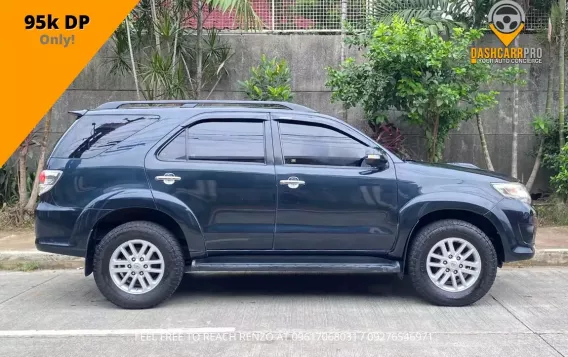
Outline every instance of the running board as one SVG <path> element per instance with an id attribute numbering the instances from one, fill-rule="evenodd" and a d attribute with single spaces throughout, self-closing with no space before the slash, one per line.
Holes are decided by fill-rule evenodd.
<path id="1" fill-rule="evenodd" d="M 294 272 L 319 273 L 401 273 L 400 262 L 371 257 L 363 257 L 317 256 L 313 257 L 305 256 L 224 256 L 222 257 L 212 257 L 193 260 L 189 271 L 194 272 Z"/>

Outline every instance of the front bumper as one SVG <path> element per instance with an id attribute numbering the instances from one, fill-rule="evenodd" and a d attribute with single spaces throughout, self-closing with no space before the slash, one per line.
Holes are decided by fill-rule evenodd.
<path id="1" fill-rule="evenodd" d="M 537 228 L 536 219 L 536 211 L 529 205 L 517 200 L 505 198 L 499 202 L 496 206 L 485 215 L 493 224 L 497 228 L 503 247 L 503 258 L 504 262 L 517 261 L 531 259 L 535 253 L 535 240 Z"/>

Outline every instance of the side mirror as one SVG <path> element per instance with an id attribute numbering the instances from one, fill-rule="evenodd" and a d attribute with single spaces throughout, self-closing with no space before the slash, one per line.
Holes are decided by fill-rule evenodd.
<path id="1" fill-rule="evenodd" d="M 371 167 L 379 169 L 383 169 L 387 167 L 388 165 L 388 160 L 385 155 L 386 154 L 380 153 L 374 153 L 370 154 L 367 154 L 364 160 L 365 164 L 366 164 Z"/>

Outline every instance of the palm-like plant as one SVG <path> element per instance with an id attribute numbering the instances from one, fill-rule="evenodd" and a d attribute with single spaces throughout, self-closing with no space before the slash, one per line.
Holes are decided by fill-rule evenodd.
<path id="1" fill-rule="evenodd" d="M 222 41 L 216 30 L 207 30 L 202 26 L 213 9 L 232 13 L 242 29 L 257 28 L 263 24 L 253 10 L 251 0 L 142 0 L 126 20 L 115 32 L 113 39 L 113 53 L 109 60 L 111 74 L 131 74 L 134 79 L 137 93 L 141 93 L 147 99 L 165 99 L 198 98 L 206 86 L 212 85 L 209 96 L 223 76 L 227 74 L 226 63 L 232 55 L 230 47 Z M 194 22 L 195 29 L 187 25 Z"/>

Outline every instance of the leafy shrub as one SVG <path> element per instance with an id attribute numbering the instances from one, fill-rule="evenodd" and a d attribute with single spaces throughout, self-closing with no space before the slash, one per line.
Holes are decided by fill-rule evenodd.
<path id="1" fill-rule="evenodd" d="M 18 189 L 17 176 L 15 170 L 11 168 L 6 165 L 0 168 L 0 208 L 5 204 L 12 204 L 16 202 L 18 198 Z"/>
<path id="2" fill-rule="evenodd" d="M 362 106 L 367 120 L 380 121 L 393 109 L 400 113 L 401 119 L 418 126 L 422 129 L 427 140 L 429 161 L 437 161 L 441 159 L 445 141 L 450 130 L 457 128 L 462 121 L 470 119 L 483 110 L 496 105 L 497 91 L 484 92 L 481 87 L 494 80 L 503 80 L 510 77 L 509 72 L 495 70 L 488 64 L 471 62 L 469 49 L 482 35 L 481 31 L 456 28 L 449 37 L 443 37 L 437 34 L 433 35 L 427 27 L 414 21 L 407 23 L 400 17 L 395 17 L 391 23 L 372 23 L 371 30 L 362 35 L 355 34 L 347 39 L 348 44 L 357 46 L 363 50 L 363 58 L 360 62 L 350 57 L 337 69 L 329 68 L 327 86 L 331 88 L 333 101 L 341 100 L 348 108 L 358 105 Z"/>
<path id="3" fill-rule="evenodd" d="M 285 60 L 278 61 L 275 59 L 267 60 L 266 56 L 262 54 L 260 66 L 251 68 L 251 78 L 245 81 L 239 81 L 239 83 L 244 89 L 249 99 L 259 101 L 291 101 L 293 97 L 291 89 L 291 76 L 289 68 Z"/>
<path id="4" fill-rule="evenodd" d="M 556 170 L 557 174 L 551 177 L 550 182 L 557 195 L 564 201 L 568 201 L 568 145 L 567 143 L 556 157 L 554 161 L 554 169 Z"/>

